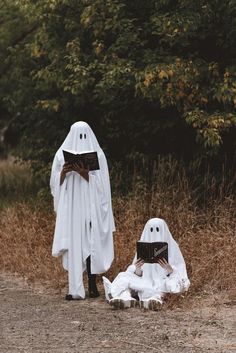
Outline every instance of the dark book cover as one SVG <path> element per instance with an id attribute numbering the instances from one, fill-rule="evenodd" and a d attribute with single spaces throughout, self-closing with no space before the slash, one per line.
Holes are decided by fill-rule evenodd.
<path id="1" fill-rule="evenodd" d="M 96 151 L 77 154 L 67 151 L 63 150 L 63 153 L 65 162 L 67 162 L 71 164 L 79 164 L 82 162 L 85 168 L 89 168 L 89 171 L 98 170 L 100 169 L 99 164 L 97 153 Z"/>
<path id="2" fill-rule="evenodd" d="M 164 258 L 168 263 L 168 243 L 164 242 L 144 242 L 138 241 L 137 244 L 137 259 L 142 259 L 147 263 L 157 263 L 159 259 Z"/>

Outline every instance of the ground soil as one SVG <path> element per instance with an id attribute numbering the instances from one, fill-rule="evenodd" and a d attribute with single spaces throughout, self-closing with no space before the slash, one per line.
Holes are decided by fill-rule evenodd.
<path id="1" fill-rule="evenodd" d="M 171 308 L 167 305 L 157 312 L 136 308 L 121 310 L 114 310 L 104 301 L 104 297 L 97 299 L 88 299 L 81 301 L 73 301 L 69 302 L 64 300 L 65 293 L 36 285 L 32 286 L 22 279 L 1 273 L 0 278 L 0 353 L 38 352 L 47 353 L 86 353 L 120 353 L 147 352 L 172 353 L 211 352 L 218 353 L 223 352 L 231 353 L 236 352 L 236 299 L 234 290 L 217 293 L 204 293 L 200 296 L 186 301 L 186 305 L 177 305 Z"/>

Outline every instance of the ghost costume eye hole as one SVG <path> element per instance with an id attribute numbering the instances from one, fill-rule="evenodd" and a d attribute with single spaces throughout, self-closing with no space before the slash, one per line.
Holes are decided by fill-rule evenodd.
<path id="1" fill-rule="evenodd" d="M 157 227 L 156 226 L 156 231 L 159 232 L 159 228 Z"/>
<path id="2" fill-rule="evenodd" d="M 151 226 L 150 231 L 153 232 L 153 227 L 152 228 Z"/>
<path id="3" fill-rule="evenodd" d="M 86 134 L 84 134 L 84 139 L 86 139 Z"/>
<path id="4" fill-rule="evenodd" d="M 82 139 L 82 134 L 80 134 L 80 139 Z"/>

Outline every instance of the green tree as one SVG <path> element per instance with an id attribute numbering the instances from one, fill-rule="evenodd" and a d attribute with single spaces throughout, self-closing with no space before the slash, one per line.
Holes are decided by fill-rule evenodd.
<path id="1" fill-rule="evenodd" d="M 10 6 L 18 10 L 18 15 L 26 34 L 19 44 L 10 44 L 4 55 L 8 66 L 0 83 L 1 88 L 5 84 L 4 105 L 13 118 L 21 136 L 20 152 L 23 157 L 35 161 L 40 170 L 50 161 L 57 147 L 65 135 L 71 123 L 79 119 L 88 121 L 97 131 L 101 141 L 108 146 L 111 155 L 121 159 L 124 154 L 138 152 L 157 154 L 167 152 L 192 153 L 197 151 L 195 140 L 207 149 L 216 149 L 223 145 L 223 135 L 232 133 L 236 122 L 235 108 L 236 102 L 236 2 L 229 0 L 196 1 L 192 0 L 152 0 L 148 1 L 136 0 L 46 0 L 36 1 L 28 0 L 5 2 L 6 9 Z M 15 30 L 11 27 L 3 26 L 5 37 L 10 38 Z M 119 142 L 119 151 L 114 147 Z"/>

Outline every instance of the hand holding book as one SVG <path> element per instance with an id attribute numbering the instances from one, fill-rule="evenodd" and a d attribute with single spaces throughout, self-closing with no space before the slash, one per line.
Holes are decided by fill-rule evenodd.
<path id="1" fill-rule="evenodd" d="M 72 171 L 73 170 L 72 165 L 67 162 L 66 163 L 65 162 L 61 171 L 60 178 L 60 185 L 62 185 L 65 179 L 67 173 Z"/>
<path id="2" fill-rule="evenodd" d="M 162 268 L 166 270 L 168 276 L 173 273 L 173 269 L 169 263 L 167 262 L 165 258 L 159 258 L 156 263 L 158 263 Z M 135 263 L 135 274 L 140 277 L 141 277 L 143 272 L 141 267 L 145 264 L 145 262 L 144 260 L 139 258 Z"/>
<path id="3" fill-rule="evenodd" d="M 77 172 L 79 174 L 88 182 L 89 182 L 89 168 L 84 166 L 83 162 L 79 162 L 79 163 L 72 164 L 73 171 Z"/>
<path id="4" fill-rule="evenodd" d="M 160 259 L 158 260 L 158 264 L 164 269 L 166 270 L 168 274 L 166 275 L 169 276 L 173 271 L 173 269 L 169 263 L 167 262 L 165 258 Z"/>
<path id="5" fill-rule="evenodd" d="M 65 162 L 62 169 L 60 179 L 60 185 L 62 185 L 65 179 L 67 173 L 74 171 L 81 175 L 88 183 L 89 181 L 89 169 L 84 166 L 83 162 L 76 163 L 72 164 L 68 162 Z"/>
<path id="6" fill-rule="evenodd" d="M 145 262 L 143 261 L 145 260 L 139 259 L 135 262 L 135 274 L 140 277 L 142 276 L 142 270 L 141 268 Z"/>

